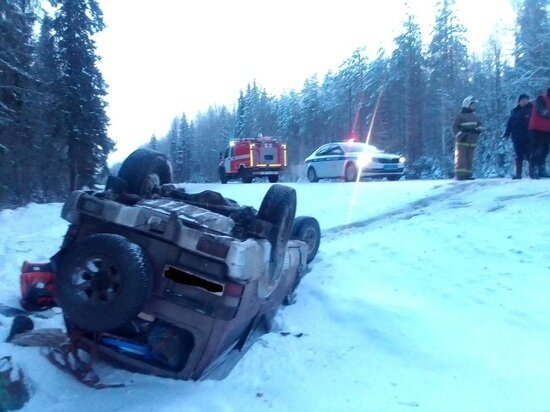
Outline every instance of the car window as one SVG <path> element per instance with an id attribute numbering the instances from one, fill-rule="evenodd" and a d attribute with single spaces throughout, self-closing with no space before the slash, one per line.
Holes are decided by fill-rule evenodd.
<path id="1" fill-rule="evenodd" d="M 335 145 L 323 145 L 325 146 L 321 146 L 315 153 L 315 156 L 322 156 L 327 154 L 327 152 Z"/>
<path id="2" fill-rule="evenodd" d="M 225 152 L 224 157 L 225 158 L 229 157 L 230 149 L 231 148 L 227 148 Z"/>
<path id="3" fill-rule="evenodd" d="M 328 150 L 326 154 L 327 155 L 340 155 L 344 153 L 342 149 L 337 145 L 332 145 Z"/>

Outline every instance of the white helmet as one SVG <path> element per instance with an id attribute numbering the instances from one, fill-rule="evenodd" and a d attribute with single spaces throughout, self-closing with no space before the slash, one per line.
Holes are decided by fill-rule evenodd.
<path id="1" fill-rule="evenodd" d="M 475 100 L 473 96 L 469 96 L 465 98 L 462 103 L 462 108 L 469 108 L 470 105 L 478 102 L 479 101 Z"/>

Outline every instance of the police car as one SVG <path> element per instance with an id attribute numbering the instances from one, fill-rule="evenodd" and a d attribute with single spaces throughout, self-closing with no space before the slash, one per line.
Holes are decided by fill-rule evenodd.
<path id="1" fill-rule="evenodd" d="M 405 158 L 396 154 L 386 153 L 369 144 L 351 141 L 326 144 L 318 148 L 315 152 L 305 159 L 306 174 L 310 182 L 317 182 L 323 178 L 343 178 L 347 181 L 356 181 L 358 177 L 363 178 L 386 178 L 391 181 L 398 180 L 404 175 L 404 168 Z"/>

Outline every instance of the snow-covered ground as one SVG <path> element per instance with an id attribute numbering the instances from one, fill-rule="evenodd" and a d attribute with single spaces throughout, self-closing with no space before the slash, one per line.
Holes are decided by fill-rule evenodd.
<path id="1" fill-rule="evenodd" d="M 27 375 L 35 392 L 25 411 L 72 411 L 84 407 L 102 411 L 409 411 L 550 411 L 550 298 L 550 180 L 533 181 L 485 180 L 472 182 L 430 181 L 294 184 L 298 194 L 298 214 L 318 217 L 324 233 L 320 250 L 310 272 L 299 286 L 297 304 L 283 309 L 278 316 L 278 331 L 265 336 L 256 343 L 224 381 L 183 382 L 130 373 L 103 364 L 97 369 L 104 382 L 125 382 L 124 389 L 90 390 L 51 366 L 37 350 L 0 343 L 0 355 L 10 354 Z M 61 204 L 35 205 L 0 213 L 0 302 L 17 304 L 19 266 L 24 259 L 45 259 L 57 250 L 67 224 L 59 218 Z M 189 190 L 215 189 L 245 205 L 259 206 L 268 184 L 189 185 Z M 11 319 L 0 316 L 0 340 L 7 335 Z M 37 326 L 59 326 L 62 322 L 59 316 L 48 320 L 36 319 Z"/>

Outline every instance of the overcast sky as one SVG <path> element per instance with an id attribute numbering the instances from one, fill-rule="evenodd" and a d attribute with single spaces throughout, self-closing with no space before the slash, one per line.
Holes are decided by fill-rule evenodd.
<path id="1" fill-rule="evenodd" d="M 290 0 L 208 0 L 192 1 L 170 0 L 99 0 L 107 27 L 97 38 L 98 53 L 102 58 L 100 68 L 108 85 L 108 114 L 111 120 L 109 134 L 117 143 L 118 150 L 110 156 L 110 163 L 122 160 L 139 145 L 148 141 L 153 134 L 160 138 L 166 134 L 173 118 L 185 112 L 189 119 L 214 104 L 234 105 L 238 92 L 254 79 L 271 94 L 277 95 L 285 90 L 300 89 L 305 79 L 316 73 L 322 78 L 328 70 L 335 69 L 358 47 L 364 47 L 373 56 L 380 47 L 391 48 L 393 39 L 400 33 L 405 12 L 405 0 L 325 0 L 310 1 Z M 496 27 L 505 35 L 510 35 L 515 16 L 510 0 L 457 0 L 458 17 L 467 30 L 470 50 L 481 54 L 484 43 Z M 409 2 L 427 41 L 435 18 L 435 0 L 417 0 Z"/>

